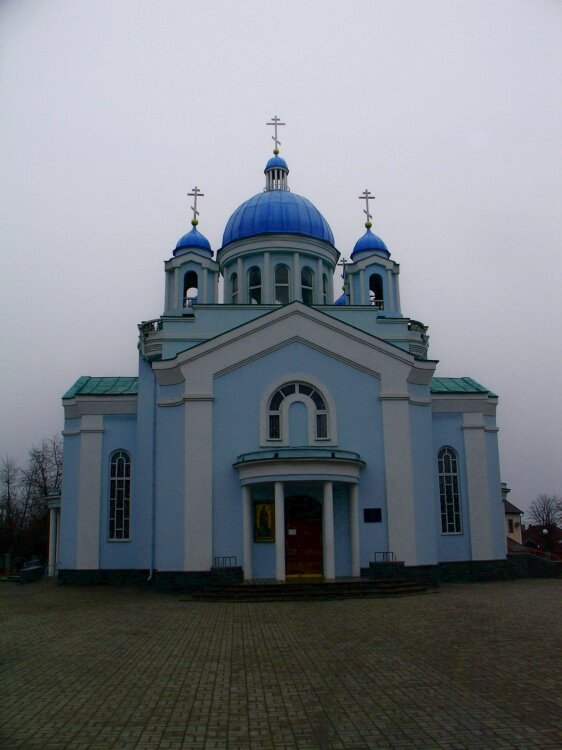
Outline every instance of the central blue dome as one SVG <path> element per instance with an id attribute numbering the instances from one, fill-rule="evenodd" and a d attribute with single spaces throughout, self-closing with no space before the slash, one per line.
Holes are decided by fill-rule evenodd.
<path id="1" fill-rule="evenodd" d="M 270 190 L 254 196 L 240 206 L 231 216 L 226 226 L 223 237 L 223 246 L 240 239 L 268 233 L 293 234 L 308 236 L 334 244 L 334 237 L 327 222 L 311 202 L 305 198 L 286 190 Z"/>

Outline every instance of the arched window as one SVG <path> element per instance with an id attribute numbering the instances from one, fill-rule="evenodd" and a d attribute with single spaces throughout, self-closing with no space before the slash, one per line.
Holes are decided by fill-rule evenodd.
<path id="1" fill-rule="evenodd" d="M 370 275 L 369 280 L 369 290 L 370 304 L 378 309 L 384 309 L 383 282 L 381 275 L 376 273 Z"/>
<path id="2" fill-rule="evenodd" d="M 252 267 L 249 272 L 248 279 L 248 284 L 249 300 L 250 304 L 261 304 L 261 271 L 259 267 Z"/>
<path id="3" fill-rule="evenodd" d="M 305 266 L 301 271 L 301 286 L 302 300 L 305 305 L 313 305 L 313 294 L 314 276 L 312 270 Z"/>
<path id="4" fill-rule="evenodd" d="M 279 440 L 283 439 L 281 419 L 281 406 L 284 399 L 295 394 L 300 394 L 311 401 L 314 412 L 314 439 L 321 440 L 328 438 L 328 415 L 325 400 L 316 388 L 306 383 L 299 382 L 287 384 L 277 389 L 270 399 L 268 414 L 268 439 L 273 440 Z"/>
<path id="5" fill-rule="evenodd" d="M 125 541 L 130 539 L 131 463 L 129 454 L 121 449 L 112 454 L 110 462 L 109 521 L 109 540 L 118 541 Z"/>
<path id="6" fill-rule="evenodd" d="M 458 534 L 462 532 L 459 482 L 458 461 L 456 452 L 451 447 L 444 447 L 439 451 L 438 458 L 439 486 L 440 500 L 441 526 L 443 534 Z"/>
<path id="7" fill-rule="evenodd" d="M 289 300 L 289 268 L 285 265 L 277 265 L 275 268 L 275 304 L 288 304 Z"/>
<path id="8" fill-rule="evenodd" d="M 328 304 L 328 278 L 326 274 L 322 274 L 322 294 L 323 304 Z"/>
<path id="9" fill-rule="evenodd" d="M 197 301 L 198 293 L 198 274 L 192 270 L 186 273 L 184 277 L 183 298 L 183 306 L 187 308 Z"/>
<path id="10" fill-rule="evenodd" d="M 231 274 L 230 279 L 231 298 L 232 304 L 238 304 L 238 276 L 236 272 Z"/>

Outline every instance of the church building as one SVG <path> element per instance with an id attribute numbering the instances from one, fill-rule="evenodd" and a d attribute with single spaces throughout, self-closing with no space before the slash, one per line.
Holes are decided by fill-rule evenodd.
<path id="1" fill-rule="evenodd" d="M 226 222 L 221 247 L 214 251 L 198 227 L 198 188 L 193 188 L 193 226 L 178 242 L 164 266 L 165 298 L 162 316 L 139 324 L 137 376 L 118 377 L 81 376 L 64 395 L 64 473 L 59 528 L 54 534 L 59 580 L 99 581 L 111 578 L 178 582 L 186 587 L 223 567 L 240 569 L 245 579 L 286 579 L 294 576 L 357 577 L 372 562 L 395 560 L 410 566 L 505 559 L 506 549 L 495 414 L 498 396 L 469 377 L 436 377 L 437 361 L 429 358 L 427 326 L 402 312 L 398 265 L 385 243 L 372 230 L 368 190 L 364 191 L 366 229 L 343 264 L 328 222 L 311 202 L 290 190 L 288 163 L 279 155 L 278 118 L 273 118 L 275 150 L 265 167 L 265 188 L 238 207 Z M 343 294 L 334 298 L 334 277 L 343 273 Z"/>

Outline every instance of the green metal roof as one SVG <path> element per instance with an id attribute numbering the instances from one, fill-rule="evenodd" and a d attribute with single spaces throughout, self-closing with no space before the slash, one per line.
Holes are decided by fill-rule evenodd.
<path id="1" fill-rule="evenodd" d="M 138 391 L 138 377 L 101 377 L 81 376 L 67 392 L 63 395 L 63 399 L 71 398 L 80 395 L 106 396 L 123 395 L 137 395 Z"/>
<path id="2" fill-rule="evenodd" d="M 452 378 L 444 377 L 432 377 L 430 385 L 431 393 L 479 393 L 488 395 L 490 397 L 497 397 L 497 395 L 471 378 L 469 377 Z"/>

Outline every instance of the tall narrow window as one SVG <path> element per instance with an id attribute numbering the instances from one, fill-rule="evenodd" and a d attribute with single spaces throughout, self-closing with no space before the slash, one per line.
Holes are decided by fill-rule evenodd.
<path id="1" fill-rule="evenodd" d="M 381 275 L 376 273 L 370 275 L 369 280 L 369 288 L 370 304 L 378 309 L 384 309 L 383 282 Z"/>
<path id="2" fill-rule="evenodd" d="M 288 304 L 289 300 L 289 268 L 285 265 L 277 265 L 275 268 L 275 304 Z"/>
<path id="3" fill-rule="evenodd" d="M 323 304 L 328 304 L 328 279 L 326 274 L 323 274 L 322 279 L 322 296 Z"/>
<path id="4" fill-rule="evenodd" d="M 191 307 L 194 302 L 197 302 L 198 294 L 198 274 L 194 271 L 188 271 L 184 277 L 183 302 L 183 307 Z"/>
<path id="5" fill-rule="evenodd" d="M 238 276 L 236 272 L 232 273 L 230 278 L 231 296 L 231 300 L 233 304 L 238 304 Z"/>
<path id="6" fill-rule="evenodd" d="M 313 290 L 314 278 L 313 273 L 310 268 L 304 267 L 301 272 L 301 284 L 302 300 L 305 305 L 313 305 Z"/>
<path id="7" fill-rule="evenodd" d="M 109 539 L 115 541 L 127 541 L 130 537 L 130 509 L 131 495 L 130 491 L 131 481 L 131 461 L 128 453 L 122 450 L 112 453 L 110 464 L 109 523 Z"/>
<path id="8" fill-rule="evenodd" d="M 449 447 L 444 447 L 439 451 L 438 458 L 439 484 L 441 520 L 442 534 L 457 534 L 462 532 L 460 501 L 458 464 L 457 455 L 453 449 Z"/>
<path id="9" fill-rule="evenodd" d="M 252 267 L 249 272 L 248 280 L 249 304 L 261 304 L 261 270 L 257 267 Z"/>

